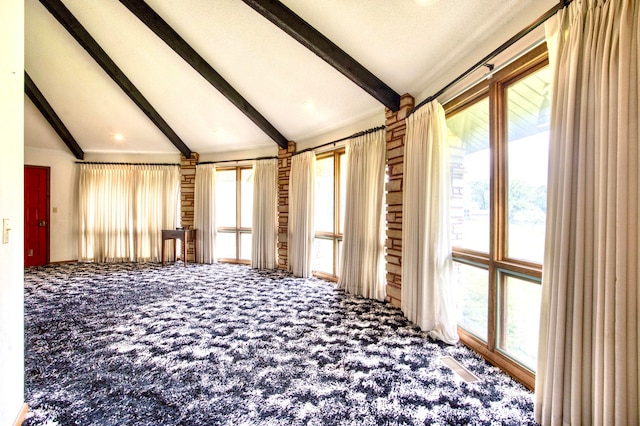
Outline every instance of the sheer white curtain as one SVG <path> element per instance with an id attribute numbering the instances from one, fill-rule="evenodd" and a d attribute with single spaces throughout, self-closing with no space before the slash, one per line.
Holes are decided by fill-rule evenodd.
<path id="1" fill-rule="evenodd" d="M 81 164 L 79 178 L 79 260 L 105 262 L 105 261 L 128 260 L 132 250 L 132 243 L 129 237 L 133 232 L 133 212 L 132 205 L 134 194 L 134 177 L 129 167 L 123 165 Z"/>
<path id="2" fill-rule="evenodd" d="M 197 253 L 196 262 L 201 263 L 212 263 L 216 261 L 215 252 L 216 222 L 215 217 L 215 165 L 211 164 L 196 165 L 194 212 L 194 228 L 197 229 L 196 234 Z"/>
<path id="3" fill-rule="evenodd" d="M 316 157 L 314 152 L 309 151 L 293 156 L 289 184 L 289 214 L 288 237 L 288 268 L 295 276 L 304 277 L 311 276 L 312 249 L 314 236 L 313 220 L 314 204 L 315 168 Z"/>
<path id="4" fill-rule="evenodd" d="M 406 119 L 407 128 L 403 177 L 404 193 L 403 198 L 402 293 L 401 308 L 407 318 L 416 324 L 433 338 L 452 344 L 459 342 L 455 312 L 455 303 L 451 279 L 452 268 L 449 214 L 450 180 L 446 123 L 443 107 L 436 101 L 431 101 Z"/>
<path id="5" fill-rule="evenodd" d="M 173 167 L 168 169 L 164 166 L 135 166 L 135 197 L 133 205 L 134 213 L 134 247 L 133 252 L 135 261 L 156 261 L 161 260 L 161 246 L 162 242 L 161 231 L 165 229 L 173 229 L 177 221 L 177 216 L 179 196 L 179 167 Z"/>
<path id="6" fill-rule="evenodd" d="M 254 167 L 252 234 L 252 268 L 272 269 L 276 267 L 277 212 L 278 165 L 277 159 L 257 160 Z"/>
<path id="7" fill-rule="evenodd" d="M 176 227 L 180 176 L 178 166 L 127 165 L 97 164 L 81 164 L 79 178 L 79 259 L 83 261 L 109 262 L 128 261 L 160 261 L 161 249 L 161 230 Z"/>
<path id="8" fill-rule="evenodd" d="M 638 425 L 640 400 L 639 329 L 638 269 L 640 265 L 640 241 L 638 225 L 640 180 L 638 170 L 639 162 L 640 116 L 638 105 L 640 3 L 636 0 L 582 0 L 573 2 L 549 21 L 546 26 L 553 80 L 546 242 L 542 284 L 543 288 L 535 405 L 535 417 L 543 424 L 571 424 Z"/>
<path id="9" fill-rule="evenodd" d="M 347 166 L 344 238 L 341 257 L 338 287 L 349 293 L 383 301 L 385 297 L 384 264 L 384 217 L 383 213 L 385 200 L 385 164 L 386 146 L 384 129 L 347 140 L 346 146 Z"/>

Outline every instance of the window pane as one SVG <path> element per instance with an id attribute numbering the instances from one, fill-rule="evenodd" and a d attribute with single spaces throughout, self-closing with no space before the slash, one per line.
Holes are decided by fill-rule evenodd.
<path id="1" fill-rule="evenodd" d="M 251 260 L 252 248 L 252 233 L 240 233 L 240 260 Z"/>
<path id="2" fill-rule="evenodd" d="M 339 202 L 340 212 L 340 226 L 339 233 L 344 235 L 344 221 L 345 217 L 346 197 L 346 189 L 347 167 L 346 154 L 340 154 L 340 198 Z"/>
<path id="3" fill-rule="evenodd" d="M 216 238 L 216 244 L 215 249 L 217 258 L 232 259 L 236 259 L 236 236 L 235 232 L 218 232 Z"/>
<path id="4" fill-rule="evenodd" d="M 215 190 L 216 204 L 216 225 L 220 227 L 236 227 L 236 170 L 224 170 L 216 172 L 216 186 Z M 233 257 L 235 258 L 235 253 Z"/>
<path id="5" fill-rule="evenodd" d="M 549 67 L 545 67 L 510 86 L 507 90 L 508 143 L 507 150 L 507 200 L 508 216 L 507 239 L 507 257 L 542 263 L 543 258 L 545 227 L 548 159 L 549 99 L 550 73 Z"/>
<path id="6" fill-rule="evenodd" d="M 504 306 L 501 316 L 504 320 L 503 328 L 498 336 L 500 349 L 533 370 L 535 370 L 537 357 L 539 326 L 539 316 L 541 297 L 541 284 L 506 275 L 505 279 L 504 292 L 501 305 Z"/>
<path id="7" fill-rule="evenodd" d="M 488 253 L 490 232 L 489 223 L 490 198 L 489 194 L 490 184 L 489 117 L 489 100 L 485 98 L 460 112 L 446 119 L 449 130 L 448 140 L 450 149 L 451 179 L 451 196 L 450 209 L 452 240 L 452 246 L 466 248 Z"/>
<path id="8" fill-rule="evenodd" d="M 253 200 L 253 179 L 254 173 L 252 168 L 250 169 L 241 169 L 241 227 L 252 228 Z"/>
<path id="9" fill-rule="evenodd" d="M 334 232 L 334 164 L 334 158 L 331 156 L 316 161 L 315 190 L 314 225 L 316 231 Z"/>
<path id="10" fill-rule="evenodd" d="M 312 270 L 333 275 L 333 240 L 327 239 L 315 238 L 314 240 Z"/>
<path id="11" fill-rule="evenodd" d="M 488 318 L 488 271 L 483 269 L 458 262 L 453 262 L 453 278 L 456 294 L 456 304 L 458 316 L 458 325 L 485 341 L 487 340 Z"/>

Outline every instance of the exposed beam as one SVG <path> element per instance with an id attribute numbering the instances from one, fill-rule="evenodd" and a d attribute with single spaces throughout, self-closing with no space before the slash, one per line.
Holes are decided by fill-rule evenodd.
<path id="1" fill-rule="evenodd" d="M 190 158 L 192 152 L 136 87 L 92 37 L 80 23 L 64 5 L 60 0 L 39 0 L 45 7 L 91 56 L 103 69 L 121 88 L 130 98 L 149 118 L 185 157 Z"/>
<path id="2" fill-rule="evenodd" d="M 84 152 L 73 137 L 54 110 L 43 95 L 27 73 L 25 70 L 25 93 L 30 99 L 49 123 L 65 144 L 77 159 L 84 160 Z"/>
<path id="3" fill-rule="evenodd" d="M 142 0 L 120 0 L 120 2 L 136 16 L 151 30 L 168 45 L 222 94 L 282 148 L 287 148 L 288 140 L 264 117 L 248 102 L 201 56 L 166 22 L 150 7 Z"/>
<path id="4" fill-rule="evenodd" d="M 277 0 L 242 0 L 248 5 L 328 63 L 388 108 L 394 111 L 399 110 L 400 100 L 400 95 L 392 89 L 362 65 L 287 7 Z"/>

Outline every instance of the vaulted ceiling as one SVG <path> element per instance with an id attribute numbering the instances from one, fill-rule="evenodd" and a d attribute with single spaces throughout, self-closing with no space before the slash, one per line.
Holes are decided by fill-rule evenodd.
<path id="1" fill-rule="evenodd" d="M 178 1 L 158 0 L 25 0 L 25 71 L 28 75 L 25 93 L 25 147 L 69 150 L 60 137 L 52 135 L 56 119 L 84 153 L 214 153 L 275 147 L 289 140 L 302 141 L 377 115 L 382 119 L 385 105 L 392 108 L 398 94 L 410 93 L 418 100 L 433 93 L 557 3 L 551 0 L 481 0 L 452 2 L 445 0 L 282 0 L 182 0 Z"/>

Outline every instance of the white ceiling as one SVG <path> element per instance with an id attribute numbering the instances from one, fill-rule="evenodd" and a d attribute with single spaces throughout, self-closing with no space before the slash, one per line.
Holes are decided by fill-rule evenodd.
<path id="1" fill-rule="evenodd" d="M 384 107 L 352 82 L 239 0 L 147 0 L 148 4 L 166 21 L 220 74 L 288 139 L 300 142 L 374 116 L 384 120 Z M 553 6 L 554 0 L 472 0 L 454 2 L 446 0 L 284 0 L 283 3 L 339 46 L 397 92 L 416 96 L 436 91 Z M 66 6 L 161 115 L 191 150 L 204 154 L 276 147 L 275 143 L 123 6 L 116 0 L 62 0 Z M 177 149 L 168 140 L 37 0 L 25 0 L 25 69 L 79 144 L 86 153 L 178 153 Z M 25 95 L 25 146 L 67 150 L 29 99 Z M 125 137 L 118 143 L 113 137 L 118 132 Z"/>

